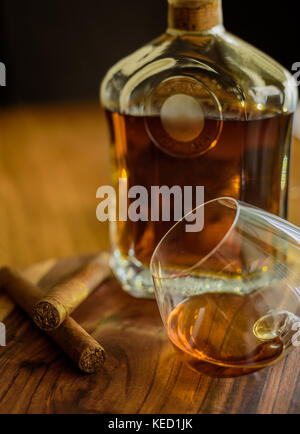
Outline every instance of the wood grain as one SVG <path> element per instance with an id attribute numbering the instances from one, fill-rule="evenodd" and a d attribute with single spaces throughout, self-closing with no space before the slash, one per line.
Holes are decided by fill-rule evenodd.
<path id="1" fill-rule="evenodd" d="M 73 315 L 76 320 L 103 344 L 108 354 L 108 361 L 99 373 L 90 377 L 80 373 L 51 341 L 29 321 L 21 310 L 17 309 L 10 299 L 0 292 L 0 321 L 5 323 L 7 330 L 7 347 L 0 347 L 0 413 L 212 413 L 300 413 L 300 399 L 299 350 L 277 365 L 254 374 L 236 379 L 214 379 L 194 373 L 179 362 L 166 338 L 155 302 L 133 299 L 123 292 L 114 279 L 96 290 Z M 97 222 L 95 215 L 97 202 L 95 197 L 98 186 L 109 183 L 107 136 L 103 112 L 94 105 L 77 107 L 63 106 L 10 109 L 0 112 L 0 225 L 1 229 L 0 248 L 0 263 L 22 267 L 42 261 L 26 269 L 26 276 L 46 290 L 66 276 L 74 273 L 90 256 L 77 256 L 88 251 L 96 251 L 108 247 L 107 225 Z M 300 226 L 300 209 L 298 205 L 300 194 L 300 143 L 295 141 L 292 159 L 292 177 L 290 189 L 290 220 Z M 51 259 L 70 255 L 77 255 L 70 259 Z"/>
<path id="2" fill-rule="evenodd" d="M 193 372 L 179 361 L 167 339 L 156 305 L 154 301 L 134 299 L 123 292 L 116 280 L 112 279 L 99 287 L 74 313 L 73 317 L 105 347 L 107 354 L 107 361 L 99 373 L 90 377 L 79 372 L 53 343 L 25 317 L 24 313 L 17 309 L 2 318 L 8 329 L 8 345 L 0 350 L 0 413 L 169 413 L 300 413 L 300 380 L 299 351 L 294 351 L 285 360 L 274 366 L 248 376 L 231 379 L 214 379 Z M 90 259 L 90 256 L 73 258 L 36 266 L 25 273 L 45 291 Z"/>

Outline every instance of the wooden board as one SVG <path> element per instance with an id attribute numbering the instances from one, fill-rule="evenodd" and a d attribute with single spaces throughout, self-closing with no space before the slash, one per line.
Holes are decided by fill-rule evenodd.
<path id="1" fill-rule="evenodd" d="M 213 379 L 193 372 L 179 361 L 167 339 L 155 301 L 134 299 L 122 291 L 116 280 L 111 279 L 99 287 L 74 313 L 73 317 L 103 345 L 107 352 L 107 361 L 99 373 L 92 375 L 82 374 L 59 349 L 4 295 L 0 293 L 0 319 L 7 327 L 7 346 L 0 349 L 0 413 L 206 413 L 300 413 L 300 384 L 299 351 L 294 351 L 284 360 L 275 366 L 250 375 L 233 379 Z M 46 291 L 54 284 L 72 273 L 90 259 L 90 255 L 61 260 L 52 260 L 32 266 L 25 271 L 26 276 Z"/>

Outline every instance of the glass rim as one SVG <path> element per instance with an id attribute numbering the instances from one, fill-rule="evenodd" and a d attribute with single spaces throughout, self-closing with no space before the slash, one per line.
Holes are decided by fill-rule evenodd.
<path id="1" fill-rule="evenodd" d="M 186 275 L 186 273 L 191 271 L 195 268 L 199 266 L 206 261 L 217 251 L 228 238 L 231 234 L 240 216 L 241 206 L 239 200 L 229 196 L 225 196 L 210 200 L 198 206 L 189 212 L 173 225 L 161 239 L 157 245 L 152 255 L 149 266 L 151 274 L 153 278 L 162 279 L 172 279 L 182 277 Z M 210 250 L 206 255 L 192 266 L 188 268 L 179 274 L 168 276 L 159 276 L 154 273 L 154 267 L 153 265 L 158 251 L 163 243 L 169 235 L 176 227 L 183 223 L 186 217 L 194 213 L 201 208 L 212 203 L 222 201 L 230 201 L 234 203 L 236 207 L 236 214 L 234 219 L 230 227 L 226 232 L 222 238 L 215 247 Z"/>

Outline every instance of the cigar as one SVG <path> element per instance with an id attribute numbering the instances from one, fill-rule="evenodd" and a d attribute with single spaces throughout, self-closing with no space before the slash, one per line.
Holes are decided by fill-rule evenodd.
<path id="1" fill-rule="evenodd" d="M 33 318 L 38 327 L 46 331 L 53 330 L 60 326 L 63 322 L 88 296 L 91 292 L 110 276 L 109 257 L 108 253 L 101 253 L 96 257 L 73 277 L 66 282 L 55 286 L 33 306 Z"/>
<path id="2" fill-rule="evenodd" d="M 105 351 L 97 341 L 91 336 L 72 318 L 68 317 L 59 328 L 52 331 L 46 332 L 49 337 L 58 344 L 63 351 L 76 363 L 80 370 L 86 373 L 93 373 L 99 370 L 105 359 Z M 0 289 L 3 289 L 32 319 L 32 307 L 43 295 L 41 290 L 23 277 L 20 273 L 7 267 L 0 268 Z"/>

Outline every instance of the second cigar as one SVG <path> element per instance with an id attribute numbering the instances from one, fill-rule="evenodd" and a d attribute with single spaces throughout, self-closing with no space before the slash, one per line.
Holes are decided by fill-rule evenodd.
<path id="1" fill-rule="evenodd" d="M 40 300 L 33 306 L 33 318 L 36 324 L 42 329 L 48 331 L 53 330 L 60 326 L 69 314 L 70 315 L 88 296 L 88 295 L 110 276 L 109 257 L 108 253 L 102 253 L 98 255 L 67 282 L 56 285 Z"/>

